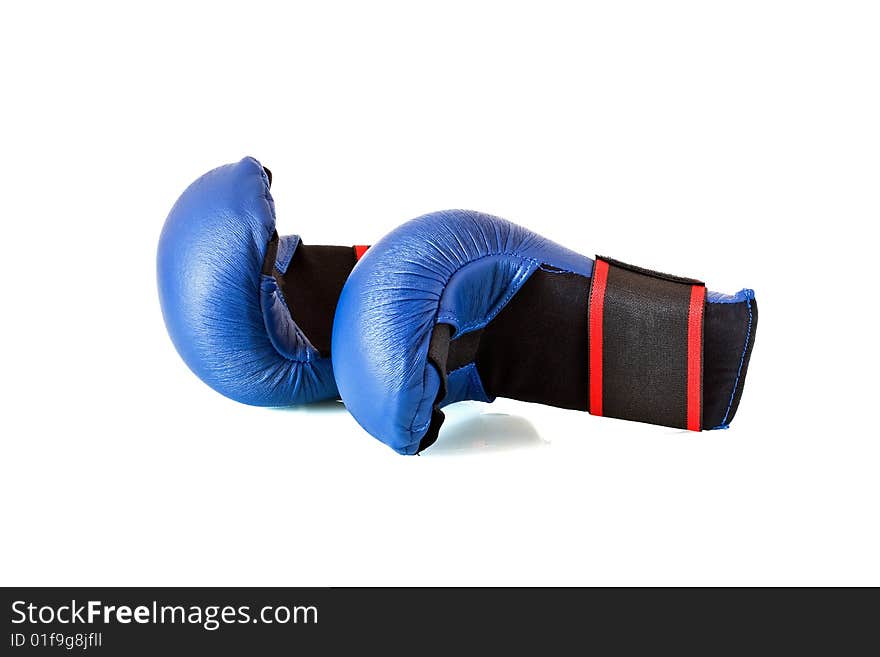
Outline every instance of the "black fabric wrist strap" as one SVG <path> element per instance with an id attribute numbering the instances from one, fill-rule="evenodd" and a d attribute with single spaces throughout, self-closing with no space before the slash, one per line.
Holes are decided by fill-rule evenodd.
<path id="1" fill-rule="evenodd" d="M 667 275 L 597 256 L 589 292 L 588 311 L 589 388 L 588 409 L 591 414 L 638 421 L 697 431 L 703 429 L 703 343 L 706 288 L 701 281 Z"/>
<path id="2" fill-rule="evenodd" d="M 440 407 L 448 395 L 447 377 L 473 363 L 483 393 L 475 398 L 509 398 L 644 422 L 698 430 L 727 428 L 736 413 L 741 399 L 757 327 L 758 309 L 750 289 L 723 300 L 708 302 L 704 285 L 698 281 L 673 277 L 599 258 L 590 277 L 543 266 L 534 272 L 498 315 L 483 328 L 456 335 L 448 324 L 438 323 L 433 331 L 427 357 L 442 378 L 430 427 L 423 440 L 422 449 L 433 443 L 444 417 Z M 591 358 L 598 364 L 595 374 L 590 371 Z"/>

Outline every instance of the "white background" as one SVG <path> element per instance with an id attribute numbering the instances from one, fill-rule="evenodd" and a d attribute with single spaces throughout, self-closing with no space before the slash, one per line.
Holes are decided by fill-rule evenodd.
<path id="1" fill-rule="evenodd" d="M 122 3 L 6 3 L 0 11 L 2 239 L 2 457 L 0 461 L 0 583 L 9 585 L 726 584 L 880 584 L 876 226 L 880 210 L 880 23 L 875 3 L 763 2 L 458 3 L 150 3 L 137 11 Z M 155 250 L 162 223 L 176 197 L 203 171 L 252 153 L 272 169 L 280 233 L 300 233 L 308 243 L 369 243 L 410 217 L 445 207 L 467 207 L 505 216 L 588 255 L 601 252 L 649 267 L 702 278 L 718 292 L 754 287 L 762 316 L 742 405 L 731 430 L 697 435 L 509 401 L 453 407 L 438 443 L 420 457 L 401 457 L 364 433 L 338 403 L 296 410 L 251 409 L 220 397 L 189 372 L 166 336 L 155 288 Z"/>

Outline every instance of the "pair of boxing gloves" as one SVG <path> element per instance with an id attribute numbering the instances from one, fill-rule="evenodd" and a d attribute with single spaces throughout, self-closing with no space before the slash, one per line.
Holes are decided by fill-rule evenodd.
<path id="1" fill-rule="evenodd" d="M 588 258 L 503 219 L 477 212 L 452 210 L 425 215 L 401 225 L 372 246 L 308 246 L 297 236 L 278 236 L 269 171 L 251 157 L 206 173 L 186 189 L 167 217 L 158 246 L 158 280 L 161 305 L 168 332 L 185 363 L 209 386 L 242 404 L 284 406 L 340 398 L 365 430 L 401 454 L 417 454 L 440 437 L 444 406 L 464 400 L 492 401 L 498 396 L 690 430 L 727 428 L 739 405 L 757 324 L 757 307 L 751 289 L 728 295 L 708 291 L 700 281 L 666 275 L 606 258 Z"/>

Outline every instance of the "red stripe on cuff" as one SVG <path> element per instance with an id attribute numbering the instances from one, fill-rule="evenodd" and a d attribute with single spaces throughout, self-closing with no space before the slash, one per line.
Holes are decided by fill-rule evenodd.
<path id="1" fill-rule="evenodd" d="M 355 252 L 356 260 L 360 260 L 369 247 L 368 245 L 354 245 L 353 247 Z"/>
<path id="2" fill-rule="evenodd" d="M 607 262 L 597 259 L 594 266 L 589 307 L 588 339 L 589 343 L 589 412 L 594 415 L 602 416 L 603 359 L 603 324 L 604 302 L 609 266 Z"/>
<path id="3" fill-rule="evenodd" d="M 688 319 L 687 370 L 687 429 L 693 431 L 700 431 L 702 418 L 702 338 L 705 295 L 706 291 L 704 286 L 694 285 L 691 289 L 691 294 Z"/>

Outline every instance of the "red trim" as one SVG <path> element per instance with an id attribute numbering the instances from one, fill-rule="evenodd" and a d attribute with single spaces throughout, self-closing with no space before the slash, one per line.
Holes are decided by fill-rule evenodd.
<path id="1" fill-rule="evenodd" d="M 360 260 L 369 247 L 368 245 L 354 245 L 353 247 L 355 252 L 356 260 Z"/>
<path id="2" fill-rule="evenodd" d="M 589 301 L 589 319 L 588 330 L 589 352 L 589 412 L 594 415 L 602 416 L 603 359 L 603 324 L 604 302 L 609 266 L 607 262 L 597 259 L 594 266 L 590 300 Z"/>
<path id="3" fill-rule="evenodd" d="M 687 363 L 687 429 L 693 431 L 701 431 L 702 411 L 701 407 L 702 399 L 702 341 L 705 294 L 705 286 L 695 285 L 691 289 L 691 294 L 688 319 Z"/>

